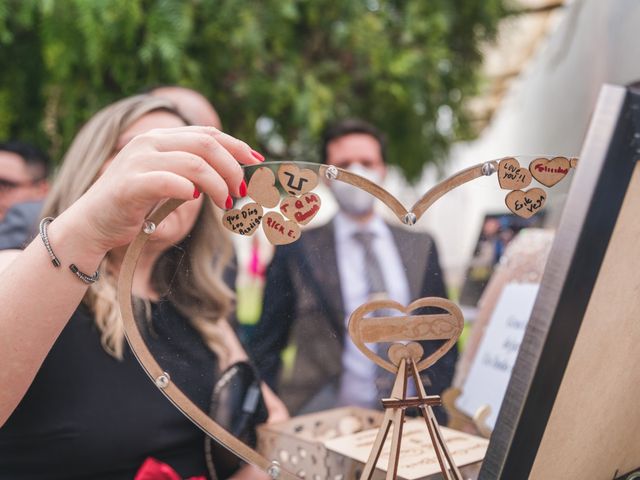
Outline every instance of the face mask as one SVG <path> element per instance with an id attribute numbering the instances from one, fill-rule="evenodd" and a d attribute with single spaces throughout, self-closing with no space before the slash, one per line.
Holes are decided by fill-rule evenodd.
<path id="1" fill-rule="evenodd" d="M 374 196 L 363 190 L 346 183 L 338 181 L 332 181 L 329 185 L 332 192 L 341 210 L 350 215 L 355 216 L 361 216 L 372 212 L 375 199 Z M 381 184 L 382 177 L 379 172 L 368 169 L 358 164 L 355 164 L 346 169 L 350 172 L 361 176 L 376 184 Z"/>

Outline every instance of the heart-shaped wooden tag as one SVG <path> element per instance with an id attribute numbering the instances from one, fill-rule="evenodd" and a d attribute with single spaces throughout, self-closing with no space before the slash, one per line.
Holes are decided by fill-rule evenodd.
<path id="1" fill-rule="evenodd" d="M 571 166 L 569 159 L 562 157 L 555 157 L 549 160 L 545 158 L 539 158 L 531 162 L 529 166 L 530 171 L 534 178 L 540 183 L 548 187 L 552 187 L 563 179 L 568 173 Z"/>
<path id="2" fill-rule="evenodd" d="M 286 221 L 280 213 L 272 211 L 264 215 L 262 223 L 264 232 L 269 242 L 275 245 L 283 245 L 291 243 L 295 241 L 300 237 L 301 233 L 300 227 L 295 222 L 287 220 Z"/>
<path id="3" fill-rule="evenodd" d="M 304 225 L 308 224 L 316 215 L 320 209 L 321 203 L 320 197 L 314 193 L 308 193 L 298 198 L 296 197 L 290 196 L 283 199 L 280 205 L 280 210 L 289 220 L 293 220 L 299 224 Z"/>
<path id="4" fill-rule="evenodd" d="M 366 343 L 371 343 L 432 340 L 447 340 L 444 344 L 430 355 L 417 363 L 418 371 L 424 370 L 435 363 L 451 349 L 462 332 L 464 325 L 463 315 L 459 307 L 447 299 L 438 297 L 426 297 L 417 300 L 405 307 L 399 303 L 391 300 L 377 300 L 365 303 L 356 309 L 351 315 L 349 321 L 349 333 L 352 340 L 362 353 L 381 367 L 393 373 L 397 372 L 397 367 L 392 363 L 384 359 L 367 347 Z M 393 310 L 408 314 L 401 316 L 387 316 L 365 317 L 369 313 L 382 310 Z M 433 314 L 410 314 L 416 310 L 428 307 L 435 307 L 446 312 Z"/>
<path id="5" fill-rule="evenodd" d="M 569 158 L 571 168 L 576 168 L 578 163 L 578 158 L 573 157 L 575 158 Z"/>
<path id="6" fill-rule="evenodd" d="M 264 207 L 273 208 L 277 205 L 280 199 L 280 195 L 277 188 L 275 186 L 275 175 L 272 170 L 266 167 L 261 167 L 254 171 L 250 179 L 247 189 L 248 196 Z"/>
<path id="7" fill-rule="evenodd" d="M 287 193 L 294 196 L 300 196 L 310 191 L 317 186 L 318 180 L 317 174 L 312 169 L 300 169 L 296 164 L 283 164 L 278 171 L 278 178 L 282 186 Z"/>
<path id="8" fill-rule="evenodd" d="M 506 206 L 515 214 L 524 218 L 528 218 L 532 216 L 544 206 L 546 199 L 546 195 L 545 191 L 539 188 L 534 188 L 525 192 L 518 190 L 510 192 L 505 198 Z"/>
<path id="9" fill-rule="evenodd" d="M 263 216 L 263 209 L 258 203 L 250 203 L 239 209 L 235 209 L 224 212 L 222 218 L 222 222 L 225 228 L 234 233 L 245 236 L 249 236 L 253 235 L 259 226 Z"/>
<path id="10" fill-rule="evenodd" d="M 498 169 L 498 177 L 500 188 L 508 190 L 517 190 L 528 187 L 532 180 L 531 172 L 525 167 L 521 167 L 517 159 L 512 157 L 503 159 L 499 162 Z"/>

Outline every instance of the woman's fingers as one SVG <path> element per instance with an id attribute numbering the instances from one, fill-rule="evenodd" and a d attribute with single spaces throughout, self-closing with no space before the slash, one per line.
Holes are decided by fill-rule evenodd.
<path id="1" fill-rule="evenodd" d="M 244 174 L 235 156 L 234 156 L 212 136 L 201 133 L 193 132 L 184 132 L 180 133 L 165 133 L 161 135 L 154 136 L 152 141 L 155 149 L 161 152 L 173 152 L 182 151 L 199 157 L 205 160 L 212 167 L 207 170 L 215 171 L 224 179 L 234 196 L 240 196 L 240 185 L 243 178 Z M 206 165 L 200 165 L 204 172 Z"/>
<path id="2" fill-rule="evenodd" d="M 214 139 L 218 142 L 234 156 L 239 163 L 248 165 L 261 163 L 265 159 L 260 153 L 252 149 L 248 144 L 213 127 L 199 126 L 187 126 L 181 127 L 153 130 L 149 133 L 155 135 L 193 133 L 197 133 L 206 135 Z"/>
<path id="3" fill-rule="evenodd" d="M 192 182 L 183 176 L 171 172 L 163 171 L 150 171 L 137 176 L 135 181 L 132 186 L 135 193 L 143 202 L 154 204 L 163 199 L 168 198 L 174 198 L 182 200 L 194 200 L 194 186 Z"/>
<path id="4" fill-rule="evenodd" d="M 217 171 L 213 168 L 200 156 L 185 152 L 176 151 L 172 152 L 159 152 L 153 155 L 149 160 L 150 168 L 158 172 L 170 172 L 185 178 L 191 182 L 191 194 L 193 199 L 194 193 L 194 185 L 198 187 L 200 191 L 206 192 L 211 197 L 214 202 L 222 208 L 225 208 L 229 193 L 229 182 Z"/>

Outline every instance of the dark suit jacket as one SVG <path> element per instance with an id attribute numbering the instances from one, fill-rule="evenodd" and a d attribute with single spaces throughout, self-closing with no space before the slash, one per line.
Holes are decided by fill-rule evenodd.
<path id="1" fill-rule="evenodd" d="M 0 250 L 11 249 L 21 249 L 34 238 L 37 233 L 39 217 L 43 204 L 43 200 L 20 203 L 15 205 L 8 210 L 2 222 L 0 222 Z"/>
<path id="2" fill-rule="evenodd" d="M 262 316 L 256 328 L 250 350 L 263 379 L 279 393 L 293 415 L 329 382 L 339 382 L 342 371 L 342 353 L 346 330 L 344 323 L 346 313 L 343 306 L 334 238 L 334 227 L 332 222 L 324 226 L 305 231 L 298 242 L 277 248 L 267 273 Z M 426 233 L 411 232 L 397 227 L 390 227 L 404 265 L 412 300 L 429 296 L 446 297 L 446 291 L 435 245 L 432 238 Z M 432 367 L 423 372 L 423 380 L 428 394 L 439 394 L 452 383 L 458 348 L 454 347 Z M 281 352 L 290 342 L 297 346 L 292 375 L 281 376 Z M 439 341 L 421 342 L 427 355 L 443 343 Z M 444 420 L 443 412 L 437 412 L 440 421 Z"/>

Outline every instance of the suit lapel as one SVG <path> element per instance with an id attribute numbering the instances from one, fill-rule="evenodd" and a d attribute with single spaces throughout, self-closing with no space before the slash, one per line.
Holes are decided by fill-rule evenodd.
<path id="1" fill-rule="evenodd" d="M 411 301 L 415 300 L 420 297 L 423 288 L 423 284 L 427 267 L 428 255 L 432 245 L 424 245 L 425 241 L 430 242 L 429 237 L 410 232 L 398 227 L 390 226 L 391 231 L 400 255 L 405 271 L 410 291 Z"/>
<path id="2" fill-rule="evenodd" d="M 307 274 L 313 275 L 313 282 L 320 291 L 317 295 L 321 301 L 327 303 L 327 316 L 337 333 L 343 335 L 345 330 L 344 321 L 344 306 L 338 268 L 333 221 L 321 227 L 303 233 L 302 252 L 309 267 Z"/>

